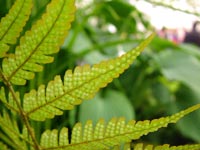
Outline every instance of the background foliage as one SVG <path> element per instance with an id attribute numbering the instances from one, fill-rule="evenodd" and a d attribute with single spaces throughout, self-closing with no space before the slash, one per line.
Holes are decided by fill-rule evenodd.
<path id="1" fill-rule="evenodd" d="M 44 126 L 40 123 L 32 121 L 37 130 L 38 139 L 40 134 L 45 129 L 59 128 L 64 125 L 71 127 L 75 122 L 80 121 L 84 123 L 87 119 L 91 119 L 95 122 L 100 118 L 107 120 L 114 116 L 125 116 L 127 120 L 132 119 L 140 120 L 157 118 L 161 116 L 165 116 L 177 112 L 182 109 L 200 102 L 200 53 L 199 48 L 192 45 L 180 44 L 182 45 L 176 45 L 167 40 L 156 37 L 150 45 L 144 52 L 126 72 L 98 93 L 94 101 L 85 102 L 80 106 L 70 112 L 66 111 L 64 115 L 51 120 L 47 120 Z M 65 69 L 72 68 L 78 64 L 86 63 L 93 64 L 105 59 L 112 58 L 120 54 L 136 45 L 149 33 L 154 30 L 147 17 L 133 6 L 124 0 L 116 0 L 112 1 L 100 0 L 96 0 L 88 4 L 84 0 L 77 1 L 77 8 L 76 18 L 69 35 L 61 48 L 61 52 L 56 56 L 53 64 L 45 66 L 45 72 L 38 73 L 35 82 L 31 81 L 25 86 L 19 89 L 21 93 L 37 87 L 42 83 L 46 83 L 50 80 L 57 74 L 64 74 Z M 196 112 L 190 116 L 186 117 L 175 126 L 171 126 L 167 129 L 162 129 L 155 133 L 150 134 L 140 140 L 157 144 L 168 143 L 174 145 L 197 142 L 200 142 L 200 112 Z M 34 0 L 34 10 L 28 23 L 25 28 L 29 28 L 44 11 L 46 5 L 50 0 Z M 12 5 L 15 0 L 0 0 L 0 17 L 4 16 Z"/>

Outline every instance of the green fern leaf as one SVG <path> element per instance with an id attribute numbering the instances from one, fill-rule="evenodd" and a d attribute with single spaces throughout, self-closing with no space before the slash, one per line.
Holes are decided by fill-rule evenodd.
<path id="1" fill-rule="evenodd" d="M 26 127 L 24 125 L 23 127 L 21 137 L 23 140 L 25 142 L 32 146 L 34 145 L 34 143 L 31 138 L 30 135 L 30 134 Z M 32 131 L 35 136 L 35 132 L 33 128 L 32 127 Z M 28 149 L 27 147 L 26 150 Z M 28 146 L 27 144 L 26 146 Z"/>
<path id="2" fill-rule="evenodd" d="M 113 118 L 106 126 L 104 120 L 99 121 L 94 128 L 92 122 L 88 121 L 84 127 L 79 123 L 76 124 L 72 131 L 71 142 L 69 145 L 68 136 L 68 130 L 64 127 L 60 132 L 58 137 L 58 130 L 51 130 L 53 131 L 48 130 L 43 133 L 41 139 L 41 146 L 45 149 L 51 149 L 55 150 L 59 149 L 66 150 L 75 150 L 79 149 L 83 150 L 87 150 L 96 149 L 94 150 L 110 149 L 117 145 L 121 144 L 121 142 L 125 142 L 125 143 L 138 139 L 142 136 L 152 132 L 156 131 L 160 128 L 165 127 L 170 123 L 175 123 L 183 117 L 188 114 L 200 108 L 200 104 L 191 107 L 187 109 L 173 115 L 164 118 L 164 117 L 159 119 L 155 119 L 151 121 L 147 120 L 143 121 L 139 121 L 137 122 L 133 120 L 130 121 L 126 124 L 124 117 L 119 119 Z"/>
<path id="3" fill-rule="evenodd" d="M 147 145 L 143 146 L 145 145 L 141 143 L 139 143 L 137 144 L 133 147 L 133 150 L 199 150 L 200 148 L 200 144 L 182 145 L 180 146 L 170 146 L 169 144 L 159 145 L 160 146 Z"/>
<path id="4" fill-rule="evenodd" d="M 55 53 L 59 51 L 59 47 L 63 42 L 67 34 L 70 27 L 70 24 L 74 18 L 75 7 L 74 4 L 74 0 L 52 0 L 50 4 L 47 7 L 47 11 L 42 17 L 31 29 L 31 30 L 26 32 L 24 36 L 20 40 L 20 45 L 16 48 L 15 55 L 4 59 L 3 62 L 3 67 L 2 65 L 4 75 L 7 77 L 8 81 L 10 81 L 14 84 L 20 85 L 24 85 L 27 80 L 34 78 L 34 72 L 42 71 L 43 68 L 41 64 L 49 63 L 53 61 L 53 57 L 48 55 Z"/>
<path id="5" fill-rule="evenodd" d="M 5 54 L 9 49 L 8 43 L 9 44 L 14 44 L 16 43 L 16 39 L 18 38 L 21 31 L 25 24 L 28 19 L 31 12 L 32 4 L 32 0 L 16 0 L 14 4 L 7 15 L 5 17 L 1 19 L 0 28 L 0 58 L 5 56 Z"/>
<path id="6" fill-rule="evenodd" d="M 64 85 L 60 76 L 56 76 L 54 80 L 49 82 L 47 88 L 43 85 L 39 87 L 38 91 L 33 90 L 29 93 L 25 94 L 23 106 L 25 111 L 30 118 L 35 120 L 42 121 L 48 118 L 52 118 L 56 115 L 62 115 L 62 110 L 67 110 L 71 109 L 76 105 L 81 103 L 85 99 L 91 99 L 96 93 L 100 88 L 104 87 L 126 69 L 127 69 L 132 62 L 136 58 L 152 39 L 155 36 L 152 34 L 143 42 L 139 46 L 120 57 L 99 63 L 90 68 L 90 65 L 79 66 L 75 68 L 74 73 L 70 70 L 66 71 L 64 79 Z"/>
<path id="7" fill-rule="evenodd" d="M 110 149 L 115 150 L 132 150 L 131 147 L 131 143 L 130 142 L 128 143 L 124 143 L 123 145 L 121 144 L 114 146 L 112 146 L 114 147 Z"/>
<path id="8" fill-rule="evenodd" d="M 14 112 L 12 113 L 19 113 L 19 110 L 15 101 L 13 98 L 12 93 L 11 95 L 11 91 L 10 93 L 9 91 L 8 98 L 6 98 L 4 87 L 3 86 L 0 90 L 0 101 L 2 101 L 5 105 L 6 107 L 7 105 L 7 109 L 8 108 L 12 111 Z M 16 92 L 15 95 L 17 97 L 19 104 L 21 104 L 20 101 L 20 97 L 18 92 Z"/>
<path id="9" fill-rule="evenodd" d="M 7 112 L 3 111 L 3 115 L 0 115 L 0 127 L 4 133 L 5 134 L 1 134 L 5 136 L 6 133 L 7 137 L 8 138 L 4 137 L 5 138 L 1 137 L 2 139 L 6 139 L 7 141 L 5 142 L 10 143 L 11 146 L 18 149 L 22 150 L 26 150 L 24 141 L 20 139 L 23 139 L 22 135 L 20 133 L 19 128 L 16 121 L 12 120 L 9 116 Z"/>

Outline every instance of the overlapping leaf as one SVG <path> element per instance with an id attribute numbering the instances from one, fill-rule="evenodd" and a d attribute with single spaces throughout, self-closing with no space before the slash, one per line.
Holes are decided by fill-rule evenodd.
<path id="1" fill-rule="evenodd" d="M 9 49 L 8 43 L 9 44 L 14 44 L 16 43 L 16 39 L 18 38 L 21 31 L 25 24 L 28 19 L 31 12 L 32 4 L 32 0 L 16 0 L 14 4 L 7 15 L 3 18 L 1 19 L 0 28 L 0 59 L 2 56 L 3 58 L 5 54 Z"/>
<path id="2" fill-rule="evenodd" d="M 26 83 L 26 80 L 31 80 L 34 76 L 34 72 L 42 71 L 42 64 L 49 63 L 53 61 L 53 57 L 48 55 L 58 52 L 60 46 L 63 42 L 67 34 L 70 27 L 70 24 L 74 18 L 75 7 L 74 4 L 74 0 L 52 0 L 50 4 L 47 7 L 47 11 L 42 17 L 36 24 L 32 26 L 31 30 L 26 32 L 24 36 L 20 40 L 20 45 L 16 48 L 15 55 L 7 58 L 3 60 L 3 67 L 2 65 L 4 75 L 6 76 L 8 80 L 12 82 L 13 84 L 22 85 Z"/>
<path id="3" fill-rule="evenodd" d="M 51 149 L 56 150 L 60 149 L 65 150 L 75 150 L 79 149 L 84 150 L 92 150 L 90 149 L 101 150 L 110 149 L 116 145 L 122 144 L 120 143 L 125 141 L 125 143 L 138 139 L 142 136 L 155 131 L 162 127 L 166 127 L 170 123 L 175 123 L 183 117 L 188 114 L 200 108 L 200 104 L 191 107 L 173 115 L 150 121 L 148 120 L 135 122 L 137 121 L 132 120 L 126 123 L 124 118 L 120 118 L 118 119 L 114 118 L 110 121 L 109 121 L 107 125 L 105 124 L 104 120 L 100 120 L 94 128 L 91 120 L 87 122 L 84 127 L 79 123 L 76 124 L 72 131 L 71 139 L 69 144 L 68 133 L 68 128 L 63 128 L 58 134 L 58 130 L 51 130 L 53 131 L 48 130 L 43 133 L 41 139 L 41 146 L 45 149 Z M 198 145 L 193 145 L 194 149 L 200 146 Z M 176 150 L 181 150 L 178 146 Z M 165 148 L 168 146 L 162 146 Z M 187 146 L 184 147 L 187 148 Z"/>
<path id="4" fill-rule="evenodd" d="M 29 93 L 24 96 L 24 102 L 23 107 L 29 117 L 35 120 L 43 121 L 47 118 L 52 118 L 56 115 L 62 115 L 62 110 L 66 110 L 73 109 L 74 105 L 81 104 L 82 100 L 91 99 L 96 93 L 100 88 L 105 87 L 109 83 L 127 68 L 153 38 L 154 34 L 152 34 L 144 41 L 137 47 L 124 55 L 120 57 L 106 61 L 104 61 L 91 67 L 88 65 L 80 66 L 76 67 L 72 74 L 72 70 L 67 70 L 64 77 L 64 84 L 60 76 L 56 76 L 54 80 L 49 82 L 47 86 L 41 85 L 37 91 L 33 90 Z"/>

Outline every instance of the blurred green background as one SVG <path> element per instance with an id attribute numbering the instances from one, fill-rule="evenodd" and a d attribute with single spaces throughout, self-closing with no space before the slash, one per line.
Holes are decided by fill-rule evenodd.
<path id="1" fill-rule="evenodd" d="M 141 120 L 152 119 L 172 114 L 194 104 L 200 103 L 200 48 L 189 44 L 175 44 L 163 38 L 156 37 L 153 41 L 130 67 L 119 78 L 115 80 L 105 88 L 99 91 L 93 101 L 84 101 L 83 104 L 70 111 L 66 111 L 63 116 L 58 116 L 52 120 L 48 120 L 44 122 L 39 122 L 31 121 L 32 125 L 35 126 L 38 140 L 41 132 L 45 129 L 60 128 L 64 126 L 71 128 L 78 121 L 85 123 L 89 118 L 95 122 L 99 119 L 104 117 L 107 122 L 110 118 L 124 116 L 128 120 L 132 119 Z M 54 63 L 46 65 L 44 72 L 37 74 L 36 78 L 23 87 L 14 87 L 19 91 L 23 93 L 27 92 L 31 89 L 36 88 L 42 83 L 47 84 L 56 75 L 61 73 L 62 77 L 67 69 L 72 69 L 77 65 L 98 63 L 102 60 L 116 57 L 138 45 L 138 43 L 155 30 L 147 16 L 125 0 L 115 0 L 111 1 L 101 0 L 94 0 L 87 4 L 85 0 L 80 0 L 76 2 L 77 8 L 76 17 L 68 36 L 61 48 L 60 53 L 55 55 L 55 59 Z M 147 143 L 160 144 L 168 143 L 172 145 L 176 145 L 188 143 L 200 143 L 200 110 L 186 117 L 175 125 L 171 125 L 167 128 L 158 131 L 141 138 L 140 140 Z M 46 5 L 50 0 L 34 0 L 34 5 L 33 12 L 25 29 L 29 29 L 35 22 L 45 11 Z M 15 0 L 0 0 L 0 17 L 4 17 Z"/>

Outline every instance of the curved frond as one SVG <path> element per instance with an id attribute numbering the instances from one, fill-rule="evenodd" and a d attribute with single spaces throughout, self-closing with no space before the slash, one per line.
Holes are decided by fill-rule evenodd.
<path id="1" fill-rule="evenodd" d="M 24 36 L 20 40 L 20 45 L 16 48 L 15 55 L 4 59 L 3 62 L 3 72 L 6 77 L 10 81 L 14 84 L 20 85 L 24 85 L 27 80 L 34 78 L 34 72 L 42 71 L 43 67 L 42 64 L 49 63 L 53 61 L 53 57 L 48 56 L 59 51 L 59 46 L 63 43 L 66 36 L 71 25 L 71 23 L 74 18 L 75 7 L 74 4 L 74 0 L 52 0 L 50 4 L 47 7 L 47 11 L 42 17 L 36 24 L 32 26 L 31 30 L 26 32 Z"/>
<path id="2" fill-rule="evenodd" d="M 16 40 L 19 36 L 25 24 L 28 19 L 31 12 L 32 4 L 32 0 L 16 0 L 14 4 L 7 15 L 3 18 L 1 19 L 0 26 L 0 59 L 2 56 L 3 58 L 5 54 L 9 49 L 8 43 L 9 44 L 15 44 L 16 42 Z"/>
<path id="3" fill-rule="evenodd" d="M 129 66 L 147 45 L 151 41 L 155 34 L 152 34 L 136 48 L 128 52 L 122 56 L 117 58 L 102 62 L 91 67 L 88 65 L 80 66 L 76 67 L 72 74 L 72 70 L 67 70 L 64 77 L 64 84 L 62 81 L 60 76 L 56 76 L 54 80 L 49 82 L 46 88 L 43 84 L 39 87 L 38 91 L 33 90 L 29 93 L 25 94 L 23 106 L 25 111 L 30 118 L 35 120 L 42 121 L 48 118 L 52 118 L 56 115 L 62 115 L 62 110 L 67 110 L 71 109 L 76 105 L 80 104 L 84 100 L 91 99 L 96 93 L 100 88 L 104 87 L 125 70 L 129 67 Z"/>
<path id="4" fill-rule="evenodd" d="M 55 150 L 59 149 L 66 150 L 75 150 L 79 149 L 84 150 L 89 150 L 93 149 L 98 150 L 102 150 L 114 148 L 116 144 L 117 145 L 121 144 L 122 142 L 126 143 L 140 138 L 141 136 L 146 135 L 151 132 L 157 131 L 159 128 L 166 127 L 170 123 L 175 123 L 183 117 L 188 114 L 200 108 L 200 104 L 191 107 L 187 109 L 173 115 L 167 117 L 163 117 L 159 119 L 155 119 L 151 121 L 147 120 L 143 121 L 138 121 L 132 120 L 126 123 L 124 118 L 120 118 L 118 119 L 114 118 L 110 121 L 109 121 L 107 125 L 105 124 L 104 120 L 99 120 L 94 128 L 91 120 L 87 122 L 83 128 L 79 122 L 75 125 L 72 131 L 71 140 L 69 145 L 68 134 L 68 128 L 63 128 L 58 134 L 58 130 L 51 130 L 53 131 L 48 130 L 43 133 L 41 139 L 41 145 L 44 150 L 51 149 Z"/>
<path id="5" fill-rule="evenodd" d="M 161 145 L 157 146 L 149 145 L 145 145 L 141 143 L 137 143 L 139 144 L 135 144 L 133 148 L 133 150 L 199 150 L 200 148 L 200 144 L 182 145 L 180 146 L 171 146 L 168 144 Z"/>

